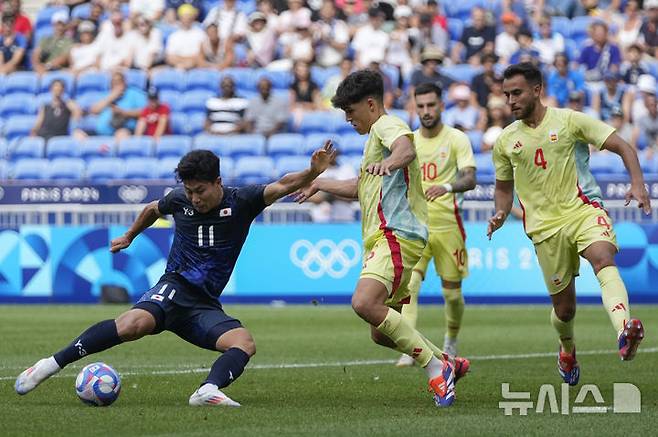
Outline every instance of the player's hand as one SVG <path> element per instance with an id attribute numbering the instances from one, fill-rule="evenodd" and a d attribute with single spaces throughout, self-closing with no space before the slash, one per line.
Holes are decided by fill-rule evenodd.
<path id="1" fill-rule="evenodd" d="M 366 168 L 366 172 L 376 176 L 390 176 L 391 174 L 390 164 L 383 160 L 383 161 L 376 163 L 371 164 Z"/>
<path id="2" fill-rule="evenodd" d="M 309 185 L 300 189 L 292 194 L 291 195 L 294 201 L 300 204 L 303 203 L 318 192 L 319 190 L 314 182 Z"/>
<path id="3" fill-rule="evenodd" d="M 132 241 L 132 240 L 127 237 L 124 235 L 119 237 L 112 240 L 110 250 L 112 253 L 116 253 L 123 249 L 129 247 Z"/>
<path id="4" fill-rule="evenodd" d="M 312 155 L 311 160 L 311 169 L 318 174 L 324 172 L 331 164 L 334 160 L 336 155 L 336 151 L 332 144 L 331 140 L 327 140 L 322 148 L 317 149 Z"/>
<path id="5" fill-rule="evenodd" d="M 502 211 L 498 211 L 494 216 L 490 218 L 488 222 L 487 236 L 490 241 L 493 233 L 501 227 L 504 223 L 506 219 L 506 214 Z"/>
<path id="6" fill-rule="evenodd" d="M 642 209 L 647 216 L 651 213 L 651 204 L 649 195 L 644 184 L 638 185 L 631 184 L 629 191 L 625 194 L 625 205 L 628 206 L 632 200 L 636 200 L 638 203 L 638 208 Z"/>
<path id="7" fill-rule="evenodd" d="M 428 188 L 425 192 L 425 196 L 427 201 L 432 201 L 442 196 L 447 193 L 447 191 L 445 187 L 440 185 L 435 185 Z"/>

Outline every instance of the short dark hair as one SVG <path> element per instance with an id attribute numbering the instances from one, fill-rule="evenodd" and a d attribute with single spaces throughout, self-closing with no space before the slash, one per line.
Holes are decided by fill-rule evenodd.
<path id="1" fill-rule="evenodd" d="M 435 93 L 440 100 L 442 96 L 442 89 L 439 85 L 435 83 L 427 82 L 428 83 L 423 83 L 417 86 L 414 91 L 414 96 L 422 95 L 431 93 Z"/>
<path id="2" fill-rule="evenodd" d="M 193 150 L 182 157 L 175 170 L 176 178 L 179 182 L 194 180 L 210 182 L 214 182 L 220 175 L 220 160 L 214 153 L 208 150 Z"/>
<path id="3" fill-rule="evenodd" d="M 534 64 L 530 62 L 523 62 L 521 63 L 515 64 L 508 66 L 505 70 L 503 74 L 504 79 L 509 79 L 513 77 L 518 75 L 522 75 L 530 85 L 541 85 L 543 82 L 543 78 L 541 70 Z"/>
<path id="4" fill-rule="evenodd" d="M 357 103 L 368 97 L 375 97 L 379 102 L 383 102 L 384 88 L 383 79 L 380 73 L 367 69 L 357 71 L 350 74 L 340 83 L 334 96 L 331 100 L 333 106 L 340 109 L 345 109 L 350 105 Z"/>
<path id="5" fill-rule="evenodd" d="M 60 79 L 55 79 L 50 83 L 49 88 L 50 89 L 52 89 L 53 86 L 58 83 L 59 84 L 63 87 L 65 87 L 65 85 L 64 80 Z"/>

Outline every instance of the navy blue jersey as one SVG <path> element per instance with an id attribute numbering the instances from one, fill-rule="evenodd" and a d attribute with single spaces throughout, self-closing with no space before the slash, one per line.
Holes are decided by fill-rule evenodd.
<path id="1" fill-rule="evenodd" d="M 169 254 L 166 270 L 167 274 L 174 273 L 183 277 L 193 287 L 184 287 L 191 290 L 176 294 L 174 301 L 182 305 L 193 305 L 200 301 L 217 300 L 229 279 L 246 238 L 251 224 L 256 217 L 265 207 L 263 185 L 253 185 L 240 188 L 224 187 L 224 196 L 219 206 L 206 213 L 198 213 L 188 199 L 183 188 L 176 188 L 159 201 L 158 206 L 160 213 L 173 216 L 175 223 L 175 233 L 172 247 Z"/>

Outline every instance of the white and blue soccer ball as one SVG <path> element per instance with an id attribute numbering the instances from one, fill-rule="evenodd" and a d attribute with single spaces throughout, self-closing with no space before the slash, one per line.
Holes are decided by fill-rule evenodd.
<path id="1" fill-rule="evenodd" d="M 119 396 L 121 388 L 121 380 L 119 375 L 113 368 L 106 364 L 101 362 L 97 362 L 88 365 L 83 368 L 77 376 L 75 386 L 77 395 L 84 403 L 94 406 L 108 406 L 114 402 Z"/>

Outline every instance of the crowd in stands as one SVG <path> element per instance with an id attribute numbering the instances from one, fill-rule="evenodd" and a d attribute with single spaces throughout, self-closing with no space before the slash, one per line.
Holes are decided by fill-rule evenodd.
<path id="1" fill-rule="evenodd" d="M 158 145 L 168 138 L 193 137 L 190 147 L 216 145 L 211 136 L 234 140 L 239 135 L 254 140 L 252 155 L 279 156 L 271 150 L 286 138 L 300 149 L 289 148 L 287 158 L 305 154 L 311 139 L 321 146 L 320 135 L 332 136 L 343 151 L 343 160 L 358 153 L 350 127 L 329 102 L 340 81 L 354 69 L 369 68 L 379 71 L 385 79 L 385 107 L 417 128 L 412 95 L 416 86 L 429 81 L 440 85 L 444 92 L 443 122 L 467 132 L 477 153 L 488 153 L 503 128 L 512 120 L 503 92 L 501 72 L 509 64 L 528 60 L 540 65 L 545 74 L 545 101 L 552 106 L 578 109 L 613 124 L 627 141 L 642 151 L 645 162 L 653 162 L 658 132 L 657 88 L 658 0 L 462 0 L 454 3 L 437 0 L 138 0 L 54 0 L 39 12 L 33 22 L 23 12 L 20 0 L 2 1 L 0 41 L 0 127 L 6 139 L 0 146 L 0 178 L 21 177 L 16 168 L 18 158 L 52 158 L 49 145 L 67 140 L 71 149 L 94 143 L 101 149 L 95 158 L 119 159 L 120 146 L 132 138 L 147 138 L 148 153 L 139 156 L 155 159 L 173 158 L 158 154 Z M 21 144 L 40 144 L 36 138 L 43 138 L 43 145 L 31 156 Z M 79 159 L 82 154 L 72 150 L 66 157 Z M 277 162 L 260 164 L 274 172 Z"/>

